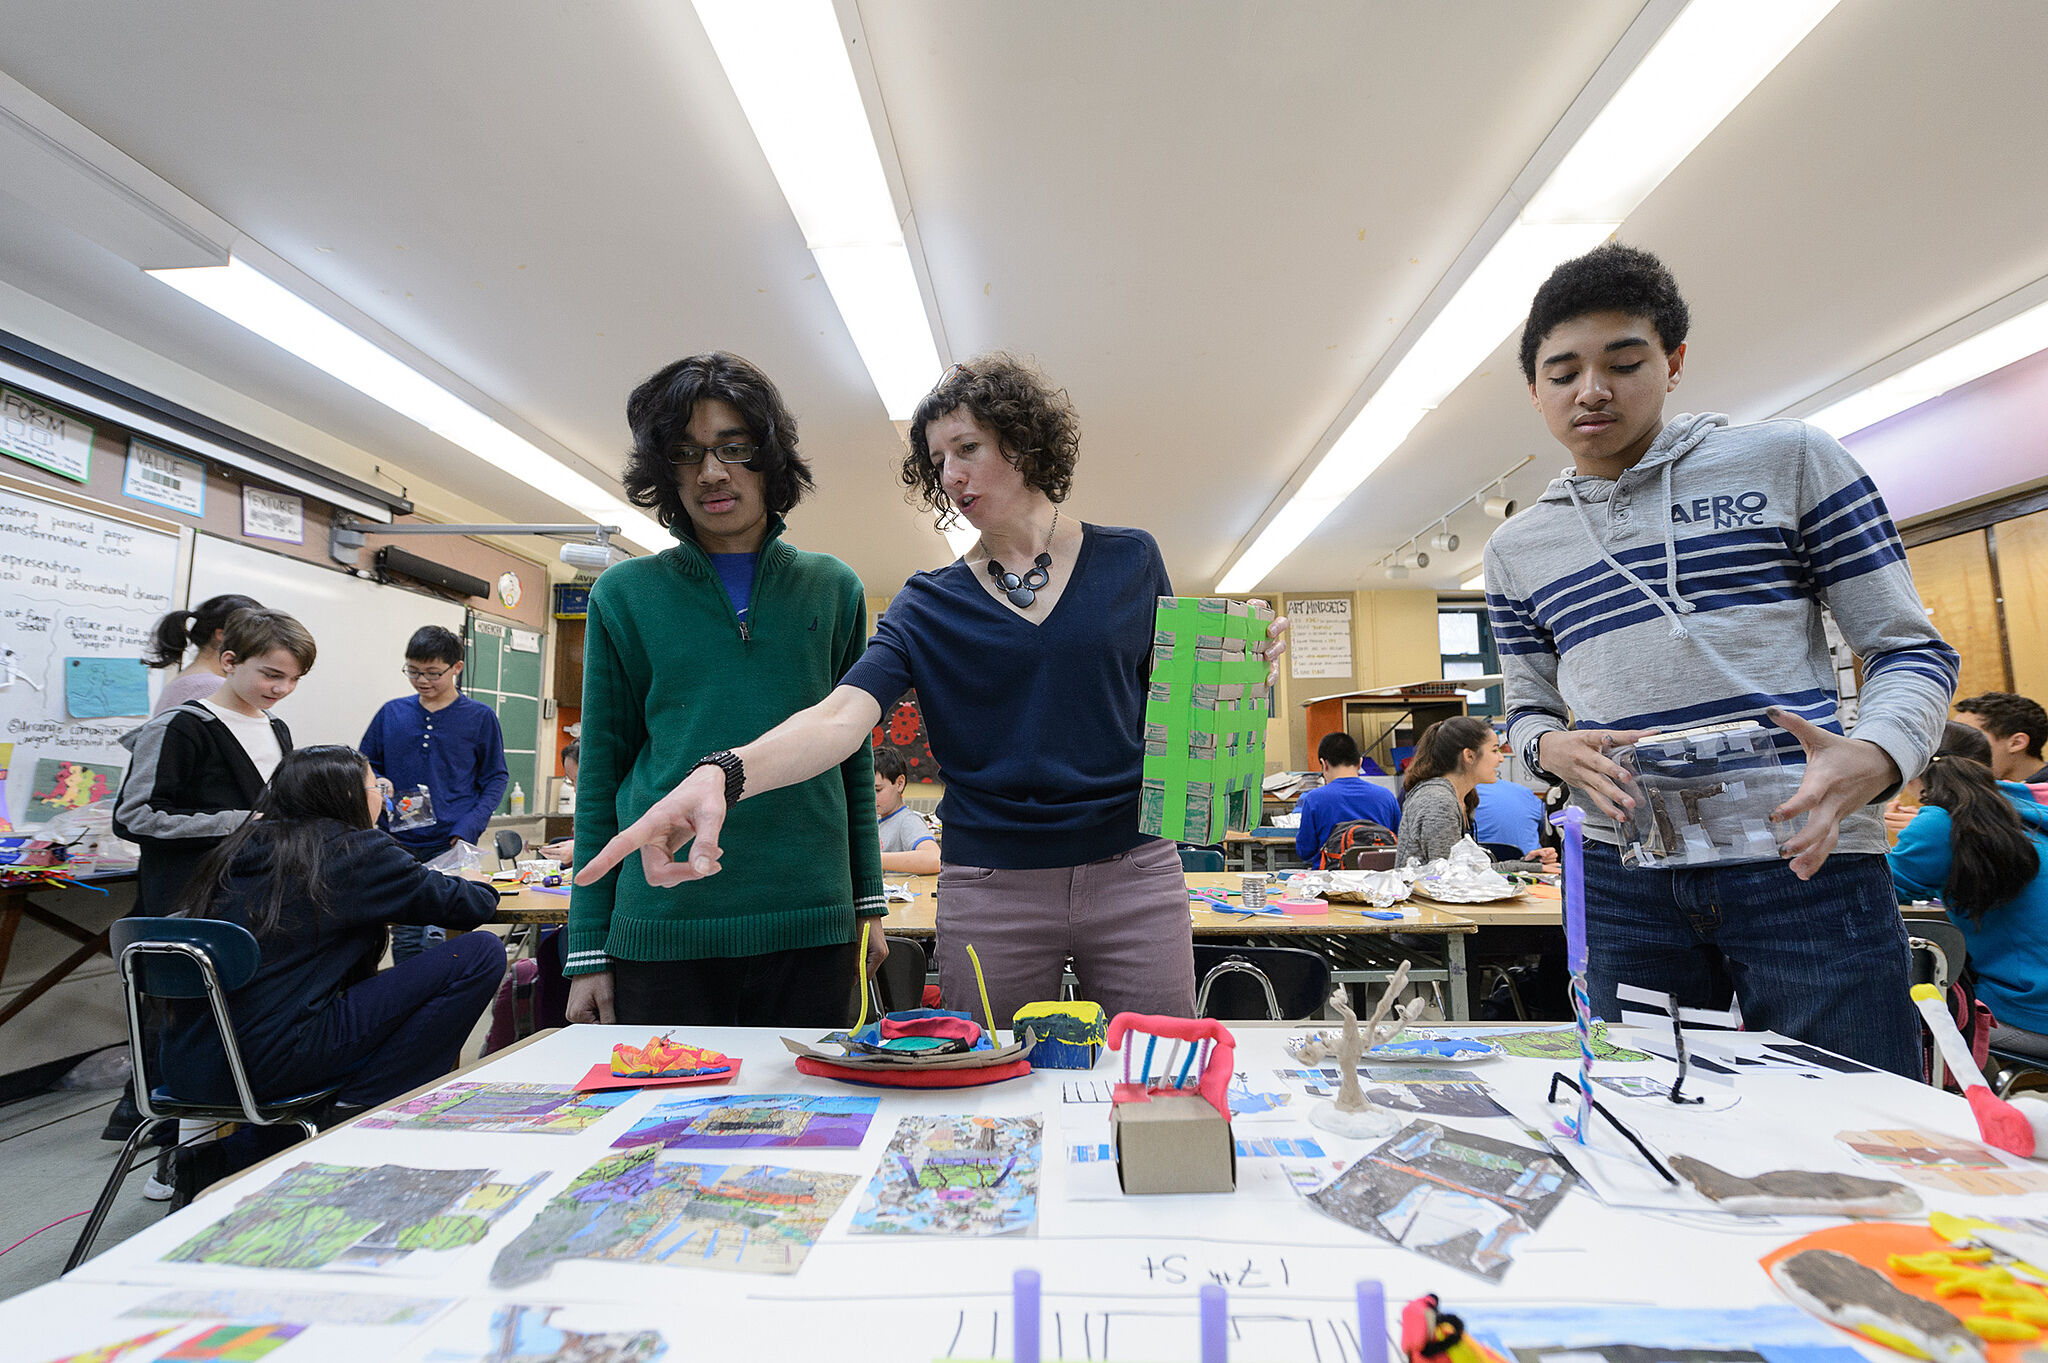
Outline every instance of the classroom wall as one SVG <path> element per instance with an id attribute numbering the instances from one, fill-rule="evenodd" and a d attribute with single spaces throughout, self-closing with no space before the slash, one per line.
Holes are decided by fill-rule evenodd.
<path id="1" fill-rule="evenodd" d="M 1315 755 L 1307 746 L 1304 703 L 1311 698 L 1373 687 L 1437 679 L 1442 676 L 1436 619 L 1437 593 L 1429 589 L 1390 589 L 1361 591 L 1313 590 L 1282 592 L 1275 600 L 1348 596 L 1352 602 L 1352 675 L 1345 677 L 1293 678 L 1291 669 L 1284 661 L 1275 700 L 1274 720 L 1268 731 L 1268 770 L 1306 770 L 1315 767 Z"/>

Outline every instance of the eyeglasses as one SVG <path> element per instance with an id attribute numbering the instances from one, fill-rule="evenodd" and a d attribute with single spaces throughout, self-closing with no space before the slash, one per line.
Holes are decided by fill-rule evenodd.
<path id="1" fill-rule="evenodd" d="M 402 668 L 403 673 L 408 679 L 417 680 L 437 681 L 448 675 L 452 668 L 444 668 L 432 671 L 419 669 L 409 666 Z"/>
<path id="2" fill-rule="evenodd" d="M 935 393 L 947 386 L 956 376 L 968 378 L 973 378 L 971 371 L 963 364 L 956 363 L 948 368 L 930 391 Z"/>
<path id="3" fill-rule="evenodd" d="M 707 455 L 713 456 L 722 464 L 746 464 L 758 454 L 759 446 L 749 442 L 733 442 L 709 447 L 681 442 L 673 447 L 670 458 L 674 464 L 684 467 L 696 467 L 702 465 Z"/>

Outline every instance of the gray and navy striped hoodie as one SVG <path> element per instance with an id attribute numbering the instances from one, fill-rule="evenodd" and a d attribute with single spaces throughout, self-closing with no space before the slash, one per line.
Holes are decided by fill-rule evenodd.
<path id="1" fill-rule="evenodd" d="M 1907 779 L 1921 773 L 1937 742 L 1957 681 L 1958 655 L 1935 631 L 1912 583 L 1901 540 L 1872 481 L 1839 442 L 1817 427 L 1786 419 L 1732 427 L 1722 414 L 1673 418 L 1638 464 L 1613 481 L 1566 470 L 1530 509 L 1498 528 L 1485 547 L 1484 564 L 1489 610 L 1505 679 L 1510 745 L 1533 770 L 1541 734 L 1561 728 L 1672 728 L 1755 719 L 1773 705 L 1841 734 L 1835 673 L 1824 636 L 1823 606 L 1865 666 L 1854 736 L 1881 746 Z M 1838 851 L 1881 853 L 1888 847 L 1877 805 L 1844 819 Z M 1593 839 L 1618 843 L 1613 824 L 1576 793 Z M 1789 766 L 1803 764 L 1803 751 L 1789 733 L 1778 732 L 1780 756 Z"/>

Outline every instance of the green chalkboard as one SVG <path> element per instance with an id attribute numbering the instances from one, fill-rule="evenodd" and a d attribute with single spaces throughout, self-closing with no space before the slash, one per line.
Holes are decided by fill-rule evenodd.
<path id="1" fill-rule="evenodd" d="M 471 697 L 491 707 L 498 716 L 504 739 L 510 781 L 497 813 L 510 813 L 510 791 L 515 784 L 526 792 L 526 813 L 539 814 L 545 797 L 545 783 L 538 759 L 541 712 L 541 635 L 518 625 L 470 612 L 464 631 L 465 658 L 464 689 Z"/>

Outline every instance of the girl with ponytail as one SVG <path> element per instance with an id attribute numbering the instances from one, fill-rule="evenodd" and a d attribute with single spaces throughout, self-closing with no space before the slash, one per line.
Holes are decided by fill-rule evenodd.
<path id="1" fill-rule="evenodd" d="M 1993 1044 L 2048 1054 L 2048 1036 L 2030 1037 L 2025 1033 L 2048 1033 L 2048 878 L 2042 875 L 2048 849 L 2048 808 L 2036 802 L 2027 786 L 1994 779 L 1989 743 L 1979 730 L 1951 721 L 1926 771 L 1903 792 L 1917 795 L 1922 807 L 1901 832 L 1888 858 L 1900 900 L 1939 899 L 1965 938 L 1979 993 L 2001 1025 L 1993 1032 Z"/>
<path id="2" fill-rule="evenodd" d="M 176 610 L 163 615 L 155 626 L 145 661 L 151 669 L 180 668 L 188 650 L 197 648 L 196 657 L 163 687 L 150 713 L 154 716 L 190 700 L 204 699 L 218 689 L 226 673 L 220 659 L 222 633 L 230 616 L 240 609 L 260 609 L 260 603 L 246 595 L 224 594 L 207 599 L 191 610 Z"/>
<path id="3" fill-rule="evenodd" d="M 1469 834 L 1478 805 L 1477 786 L 1496 781 L 1501 758 L 1498 737 L 1488 721 L 1472 716 L 1460 716 L 1430 724 L 1418 740 L 1404 777 L 1402 815 L 1397 836 L 1397 857 L 1403 866 L 1413 859 L 1426 863 L 1446 856 L 1459 839 Z M 1494 863 L 1500 871 L 1547 871 L 1556 869 L 1556 852 L 1541 847 L 1527 859 Z"/>

